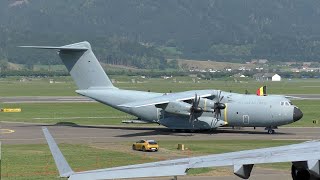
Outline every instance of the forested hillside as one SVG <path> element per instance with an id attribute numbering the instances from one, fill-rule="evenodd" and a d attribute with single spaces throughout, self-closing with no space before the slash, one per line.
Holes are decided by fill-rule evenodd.
<path id="1" fill-rule="evenodd" d="M 55 64 L 61 62 L 52 53 L 45 51 L 34 52 L 16 48 L 17 45 L 35 44 L 40 45 L 61 45 L 86 40 L 90 41 L 98 57 L 105 62 L 115 64 L 120 64 L 142 68 L 162 68 L 168 66 L 164 60 L 167 56 L 171 58 L 178 57 L 188 59 L 208 60 L 207 59 L 241 62 L 255 58 L 266 58 L 273 61 L 285 60 L 290 61 L 320 61 L 320 1 L 314 0 L 303 1 L 299 0 L 199 0 L 52 0 L 2 0 L 0 4 L 0 59 L 7 59 L 12 62 L 29 64 L 36 63 Z"/>

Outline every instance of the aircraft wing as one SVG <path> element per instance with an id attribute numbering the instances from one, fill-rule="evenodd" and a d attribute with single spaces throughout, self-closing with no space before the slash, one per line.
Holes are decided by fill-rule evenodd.
<path id="1" fill-rule="evenodd" d="M 152 105 L 157 105 L 164 104 L 168 103 L 172 101 L 181 101 L 190 100 L 195 98 L 195 93 L 199 97 L 205 98 L 214 96 L 217 94 L 213 92 L 215 91 L 205 90 L 200 90 L 196 91 L 188 91 L 176 93 L 164 94 L 161 96 L 145 100 L 131 102 L 129 103 L 119 105 L 117 106 L 125 107 L 129 107 L 127 108 L 134 107 L 140 107 Z"/>
<path id="2" fill-rule="evenodd" d="M 320 141 L 311 141 L 298 144 L 275 147 L 258 149 L 211 155 L 162 161 L 142 164 L 133 165 L 111 168 L 87 171 L 79 172 L 73 172 L 63 156 L 47 128 L 43 128 L 43 130 L 61 177 L 66 177 L 67 174 L 70 180 L 97 179 L 108 179 L 131 178 L 153 177 L 185 175 L 188 170 L 192 168 L 234 166 L 234 174 L 244 179 L 248 179 L 249 178 L 254 164 L 274 163 L 285 162 L 292 162 L 294 166 L 297 164 L 304 165 L 304 167 L 300 166 L 299 168 L 303 168 L 318 178 L 320 177 L 319 169 L 320 151 Z"/>

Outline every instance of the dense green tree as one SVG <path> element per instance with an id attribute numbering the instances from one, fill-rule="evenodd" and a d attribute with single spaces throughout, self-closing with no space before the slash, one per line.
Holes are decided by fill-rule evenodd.
<path id="1" fill-rule="evenodd" d="M 55 56 L 55 52 L 24 50 L 19 49 L 15 46 L 28 44 L 45 45 L 62 45 L 85 40 L 90 41 L 94 50 L 101 61 L 112 64 L 132 66 L 143 68 L 163 68 L 168 66 L 164 58 L 210 59 L 234 61 L 240 62 L 253 58 L 267 58 L 273 61 L 283 60 L 308 61 L 320 61 L 320 53 L 320 1 L 314 0 L 305 1 L 297 0 L 210 0 L 127 0 L 120 1 L 114 0 L 30 0 L 26 1 L 16 0 L 0 1 L 0 59 L 5 58 L 13 62 L 27 64 L 28 60 L 35 64 L 61 64 L 60 60 Z"/>

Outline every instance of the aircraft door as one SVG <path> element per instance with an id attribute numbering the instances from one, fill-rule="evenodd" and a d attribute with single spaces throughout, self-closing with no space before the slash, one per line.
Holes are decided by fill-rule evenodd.
<path id="1" fill-rule="evenodd" d="M 250 123 L 249 120 L 249 115 L 243 115 L 243 123 L 244 125 L 248 125 Z"/>

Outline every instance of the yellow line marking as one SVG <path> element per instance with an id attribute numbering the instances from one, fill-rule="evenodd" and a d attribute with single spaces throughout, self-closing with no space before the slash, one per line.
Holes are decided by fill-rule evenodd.
<path id="1" fill-rule="evenodd" d="M 224 118 L 225 124 L 228 124 L 227 113 L 227 106 L 228 108 L 227 103 L 225 103 L 225 107 L 226 106 L 224 110 Z"/>
<path id="2" fill-rule="evenodd" d="M 16 131 L 9 129 L 0 129 L 0 134 L 8 134 L 13 133 Z"/>

